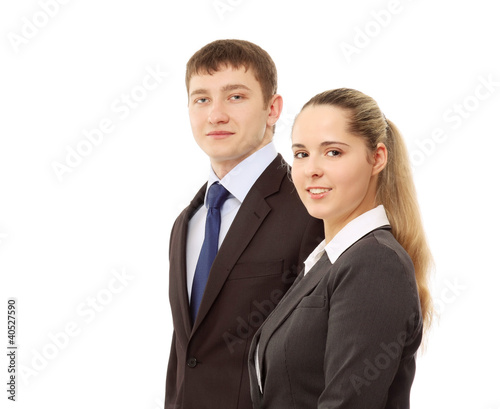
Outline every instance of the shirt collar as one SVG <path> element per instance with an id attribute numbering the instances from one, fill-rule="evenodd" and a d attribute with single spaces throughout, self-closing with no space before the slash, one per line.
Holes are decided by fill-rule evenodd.
<path id="1" fill-rule="evenodd" d="M 376 229 L 383 226 L 390 225 L 385 209 L 383 205 L 380 205 L 375 208 L 368 211 L 355 218 L 340 230 L 328 244 L 323 240 L 309 256 L 305 262 L 305 267 L 304 276 L 312 268 L 326 251 L 329 259 L 332 264 L 339 258 L 341 254 L 353 244 L 367 234 Z"/>
<path id="2" fill-rule="evenodd" d="M 236 166 L 226 175 L 221 181 L 210 166 L 207 189 L 205 196 L 205 206 L 207 205 L 206 200 L 208 189 L 213 183 L 218 182 L 222 184 L 230 193 L 230 197 L 235 197 L 241 204 L 251 188 L 259 177 L 275 158 L 278 153 L 272 141 L 245 159 Z"/>

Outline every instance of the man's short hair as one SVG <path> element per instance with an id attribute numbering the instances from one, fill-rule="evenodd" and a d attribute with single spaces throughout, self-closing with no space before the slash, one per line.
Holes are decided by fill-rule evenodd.
<path id="1" fill-rule="evenodd" d="M 271 97 L 277 93 L 277 72 L 275 64 L 268 53 L 260 47 L 250 42 L 242 40 L 227 39 L 225 40 L 216 40 L 204 46 L 193 55 L 188 62 L 186 68 L 186 87 L 189 91 L 189 83 L 192 76 L 207 74 L 211 75 L 222 68 L 231 67 L 238 69 L 243 66 L 245 70 L 252 69 L 258 82 L 261 86 L 265 104 L 269 103 Z"/>

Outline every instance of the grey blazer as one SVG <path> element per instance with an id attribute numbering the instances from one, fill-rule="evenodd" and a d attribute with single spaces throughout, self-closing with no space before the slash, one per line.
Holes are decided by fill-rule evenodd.
<path id="1" fill-rule="evenodd" d="M 303 271 L 275 309 L 255 335 L 249 352 L 249 367 L 253 408 L 286 409 L 298 408 L 349 409 L 409 408 L 409 395 L 415 372 L 415 354 L 420 344 L 422 335 L 422 320 L 413 264 L 409 256 L 392 235 L 388 225 L 369 233 L 351 246 L 331 265 L 326 253 L 304 277 Z M 261 372 L 262 394 L 259 387 L 254 359 L 257 343 L 259 347 L 258 359 Z"/>

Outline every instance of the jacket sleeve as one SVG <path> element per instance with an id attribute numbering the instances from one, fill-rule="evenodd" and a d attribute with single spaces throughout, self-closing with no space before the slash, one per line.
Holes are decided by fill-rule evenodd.
<path id="1" fill-rule="evenodd" d="M 167 370 L 166 380 L 165 403 L 165 409 L 175 409 L 175 401 L 177 394 L 177 365 L 176 340 L 175 330 L 173 333 L 171 344 L 169 360 Z"/>
<path id="2" fill-rule="evenodd" d="M 376 250 L 368 248 L 340 264 L 338 272 L 328 284 L 329 300 L 328 328 L 324 361 L 325 381 L 324 389 L 318 401 L 318 409 L 365 409 L 386 408 L 388 397 L 394 395 L 390 390 L 396 383 L 400 396 L 408 396 L 415 371 L 415 353 L 420 343 L 422 329 L 418 298 L 411 261 L 403 259 L 392 249 L 382 246 L 377 246 Z M 402 383 L 397 385 L 398 379 L 403 379 Z M 410 407 L 408 403 L 398 407 Z"/>

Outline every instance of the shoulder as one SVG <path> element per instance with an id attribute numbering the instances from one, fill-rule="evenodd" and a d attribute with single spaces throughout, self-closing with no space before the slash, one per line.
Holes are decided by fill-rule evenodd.
<path id="1" fill-rule="evenodd" d="M 359 240 L 346 250 L 331 267 L 331 281 L 338 283 L 345 281 L 361 284 L 370 287 L 372 291 L 380 291 L 386 293 L 398 294 L 402 297 L 410 296 L 418 301 L 418 294 L 414 268 L 412 261 L 408 254 L 388 229 L 381 228 L 371 232 Z"/>
<path id="2" fill-rule="evenodd" d="M 327 290 L 331 305 L 338 309 L 339 305 L 349 305 L 351 309 L 358 311 L 365 311 L 370 320 L 380 319 L 387 327 L 390 316 L 393 323 L 398 322 L 403 323 L 408 332 L 416 336 L 421 328 L 420 302 L 413 264 L 409 256 L 388 229 L 377 229 L 362 238 L 345 251 L 329 269 L 327 281 Z"/>
<path id="3" fill-rule="evenodd" d="M 175 220 L 172 226 L 171 232 L 171 236 L 176 234 L 178 229 L 182 229 L 189 221 L 199 208 L 203 205 L 207 185 L 205 182 L 197 192 L 187 207 L 182 210 Z"/>
<path id="4" fill-rule="evenodd" d="M 279 190 L 282 185 L 284 181 L 286 181 L 289 174 L 289 166 L 279 153 L 276 158 L 271 162 L 257 179 L 252 187 L 261 190 L 265 194 L 271 193 Z"/>
<path id="5" fill-rule="evenodd" d="M 414 274 L 414 269 L 412 261 L 408 254 L 391 233 L 389 229 L 379 228 L 369 233 L 355 243 L 344 252 L 339 259 L 339 261 L 360 267 L 364 267 L 369 266 L 373 269 L 379 270 L 388 268 L 407 273 Z"/>
<path id="6" fill-rule="evenodd" d="M 264 171 L 256 181 L 249 192 L 248 197 L 252 199 L 259 196 L 264 198 L 272 207 L 276 206 L 286 208 L 296 209 L 302 213 L 306 212 L 305 208 L 300 200 L 292 181 L 289 170 L 289 165 L 279 153 L 276 158 L 271 163 Z"/>

